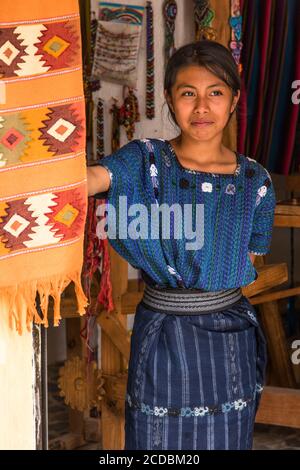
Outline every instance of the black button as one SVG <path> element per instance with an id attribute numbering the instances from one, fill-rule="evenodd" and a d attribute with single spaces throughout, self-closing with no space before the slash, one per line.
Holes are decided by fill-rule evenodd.
<path id="1" fill-rule="evenodd" d="M 149 155 L 150 162 L 151 164 L 155 164 L 155 157 L 153 152 L 150 152 Z"/>
<path id="2" fill-rule="evenodd" d="M 255 170 L 251 168 L 249 169 L 247 169 L 245 173 L 246 177 L 251 178 L 255 175 Z"/>
<path id="3" fill-rule="evenodd" d="M 189 181 L 187 179 L 183 178 L 181 178 L 179 182 L 179 185 L 181 189 L 188 189 L 189 187 Z"/>

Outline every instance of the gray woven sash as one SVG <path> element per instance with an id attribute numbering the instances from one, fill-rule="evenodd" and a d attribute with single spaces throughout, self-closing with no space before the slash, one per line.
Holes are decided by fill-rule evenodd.
<path id="1" fill-rule="evenodd" d="M 177 288 L 161 289 L 154 288 L 146 284 L 143 295 L 142 302 L 146 308 L 149 308 L 155 311 L 167 314 L 186 315 L 193 315 L 212 313 L 220 311 L 233 305 L 243 296 L 241 287 L 236 288 L 210 292 L 208 291 L 192 289 L 175 289 Z"/>

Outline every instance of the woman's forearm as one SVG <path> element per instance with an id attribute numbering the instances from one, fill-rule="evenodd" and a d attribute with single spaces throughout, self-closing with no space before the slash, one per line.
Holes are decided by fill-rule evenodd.
<path id="1" fill-rule="evenodd" d="M 99 166 L 92 166 L 87 168 L 87 180 L 88 192 L 88 196 L 92 196 L 98 193 L 105 192 L 109 189 L 110 185 L 110 178 L 109 173 L 105 167 Z"/>

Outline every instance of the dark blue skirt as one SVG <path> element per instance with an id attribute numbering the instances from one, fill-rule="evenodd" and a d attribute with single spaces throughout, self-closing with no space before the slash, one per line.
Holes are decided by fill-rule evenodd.
<path id="1" fill-rule="evenodd" d="M 254 421 L 264 381 L 266 360 L 266 343 L 256 316 L 256 310 L 244 295 L 240 300 L 229 308 L 216 313 L 195 315 L 175 315 L 159 313 L 148 309 L 140 302 L 136 311 L 131 339 L 131 350 L 128 371 L 127 392 L 125 406 L 125 450 L 148 450 L 252 449 Z"/>

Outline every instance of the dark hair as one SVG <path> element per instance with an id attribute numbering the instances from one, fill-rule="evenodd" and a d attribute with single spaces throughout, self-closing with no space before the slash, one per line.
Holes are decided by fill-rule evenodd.
<path id="1" fill-rule="evenodd" d="M 177 74 L 180 69 L 193 65 L 203 66 L 227 84 L 232 90 L 234 96 L 236 96 L 241 87 L 240 77 L 237 65 L 229 49 L 214 41 L 206 40 L 201 40 L 201 41 L 190 43 L 181 47 L 172 55 L 167 64 L 164 81 L 164 88 L 169 96 L 171 96 L 171 90 L 176 81 Z M 168 104 L 169 111 L 174 122 L 177 124 L 175 115 Z"/>

